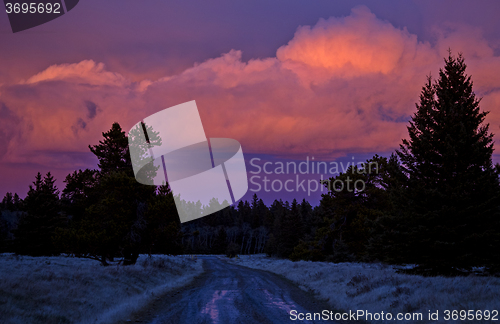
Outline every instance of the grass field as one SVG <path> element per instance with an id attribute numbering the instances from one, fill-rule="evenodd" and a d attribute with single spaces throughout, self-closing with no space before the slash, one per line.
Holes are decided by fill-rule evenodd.
<path id="1" fill-rule="evenodd" d="M 333 308 L 345 311 L 352 311 L 363 310 L 371 313 L 390 312 L 394 317 L 398 313 L 423 313 L 423 320 L 419 323 L 428 322 L 428 312 L 439 311 L 439 320 L 432 323 L 452 323 L 461 321 L 445 320 L 445 310 L 463 310 L 500 311 L 500 278 L 492 277 L 480 277 L 474 276 L 449 278 L 445 277 L 425 277 L 413 275 L 399 274 L 390 266 L 382 264 L 309 262 L 304 261 L 294 262 L 287 260 L 269 258 L 264 255 L 242 256 L 229 262 L 253 268 L 270 271 L 281 275 L 293 281 L 305 290 L 312 290 L 328 301 Z M 497 315 L 497 321 L 490 321 L 497 324 L 500 319 L 500 315 Z M 481 322 L 468 320 L 463 323 Z M 385 321 L 375 321 L 380 324 Z"/>
<path id="2" fill-rule="evenodd" d="M 194 261 L 182 256 L 140 256 L 136 265 L 102 267 L 99 262 L 87 259 L 64 257 L 23 257 L 10 254 L 0 254 L 0 323 L 5 324 L 16 323 L 20 324 L 33 323 L 56 324 L 71 323 L 110 323 L 126 319 L 130 314 L 139 309 L 158 296 L 170 290 L 184 286 L 203 271 L 201 260 Z"/>

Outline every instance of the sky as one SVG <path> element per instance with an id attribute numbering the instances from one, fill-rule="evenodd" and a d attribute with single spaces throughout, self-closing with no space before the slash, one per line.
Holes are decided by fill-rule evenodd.
<path id="1" fill-rule="evenodd" d="M 257 169 L 250 165 L 250 159 L 257 158 L 256 163 L 311 160 L 332 162 L 363 161 L 375 154 L 389 156 L 407 135 L 406 128 L 427 76 L 437 77 L 450 48 L 453 54 L 463 53 L 477 95 L 482 98 L 480 108 L 490 112 L 486 119 L 493 133 L 500 133 L 500 2 L 496 1 L 371 1 L 282 0 L 250 1 L 174 1 L 84 0 L 65 15 L 43 25 L 13 34 L 6 13 L 0 13 L 0 196 L 13 191 L 24 197 L 37 172 L 54 174 L 60 189 L 64 187 L 63 178 L 75 169 L 96 168 L 97 162 L 87 146 L 97 144 L 113 122 L 118 122 L 127 131 L 140 120 L 160 110 L 195 99 L 207 137 L 223 137 L 236 139 L 241 143 L 249 171 Z M 258 193 L 268 204 L 273 199 L 305 198 L 314 202 L 319 201 L 320 192 L 263 192 Z M 500 162 L 498 148 L 493 161 Z M 317 179 L 317 173 L 304 178 Z"/>

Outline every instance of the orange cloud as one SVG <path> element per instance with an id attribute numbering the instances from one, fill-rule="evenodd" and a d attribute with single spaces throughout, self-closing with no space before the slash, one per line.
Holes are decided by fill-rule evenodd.
<path id="1" fill-rule="evenodd" d="M 415 112 L 415 104 L 428 73 L 436 75 L 449 46 L 455 52 L 464 52 L 478 95 L 483 96 L 482 109 L 492 111 L 487 120 L 496 128 L 500 121 L 500 59 L 476 30 L 467 26 L 451 26 L 444 31 L 436 30 L 436 44 L 420 42 L 415 35 L 379 19 L 365 7 L 356 7 L 348 17 L 320 20 L 316 25 L 299 27 L 292 40 L 277 50 L 276 56 L 243 62 L 240 51 L 235 50 L 196 65 L 180 73 L 155 80 L 132 81 L 119 74 L 106 70 L 103 64 L 89 61 L 51 66 L 21 84 L 0 86 L 0 102 L 22 120 L 17 133 L 9 137 L 8 148 L 2 158 L 4 162 L 28 162 L 33 160 L 46 165 L 61 163 L 53 152 L 88 152 L 87 144 L 95 144 L 115 120 L 127 130 L 138 121 L 155 112 L 180 103 L 196 99 L 207 136 L 233 138 L 241 142 L 246 152 L 304 157 L 305 155 L 331 159 L 351 153 L 384 152 L 394 150 L 407 134 L 406 127 L 409 116 Z"/>
<path id="2" fill-rule="evenodd" d="M 117 73 L 105 71 L 103 63 L 96 63 L 92 60 L 85 60 L 75 64 L 68 64 L 54 65 L 39 73 L 33 76 L 26 81 L 27 84 L 31 84 L 44 81 L 64 80 L 76 82 L 80 81 L 94 85 L 114 85 L 125 86 L 129 83 L 124 77 Z"/>
<path id="3" fill-rule="evenodd" d="M 411 35 L 406 29 L 402 30 L 393 27 L 390 23 L 379 20 L 364 6 L 353 8 L 351 16 L 343 18 L 330 18 L 326 20 L 322 19 L 313 27 L 307 26 L 298 28 L 293 39 L 285 46 L 280 47 L 277 52 L 277 58 L 282 61 L 300 62 L 312 67 L 322 68 L 331 73 L 344 76 L 357 76 L 369 73 L 378 73 L 387 74 L 393 72 L 399 67 L 403 67 L 409 63 L 427 64 L 435 60 L 435 54 L 430 49 L 430 45 L 417 42 L 417 35 Z"/>

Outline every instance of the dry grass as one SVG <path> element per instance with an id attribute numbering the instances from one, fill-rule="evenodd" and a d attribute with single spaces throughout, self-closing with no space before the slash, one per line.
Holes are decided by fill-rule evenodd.
<path id="1" fill-rule="evenodd" d="M 0 318 L 2 323 L 42 323 L 46 324 L 59 323 L 110 323 L 128 318 L 131 313 L 143 307 L 154 298 L 172 289 L 176 289 L 190 282 L 194 277 L 202 272 L 202 261 L 193 262 L 186 257 L 154 256 L 150 259 L 146 256 L 141 256 L 135 266 L 118 266 L 102 267 L 97 261 L 65 257 L 20 257 L 10 254 L 0 254 Z"/>
<path id="2" fill-rule="evenodd" d="M 443 310 L 500 310 L 500 278 L 471 276 L 450 278 L 442 277 L 424 277 L 413 275 L 399 274 L 390 266 L 380 264 L 342 263 L 336 264 L 324 262 L 291 261 L 265 257 L 263 254 L 262 255 L 244 256 L 231 262 L 252 268 L 266 270 L 282 275 L 298 284 L 303 290 L 312 290 L 328 301 L 333 308 L 349 311 L 365 310 L 372 313 L 389 312 L 394 315 L 398 313 L 423 313 L 424 322 L 429 322 L 427 318 L 429 309 L 433 312 L 439 310 L 439 323 L 453 323 L 452 319 L 445 322 Z"/>

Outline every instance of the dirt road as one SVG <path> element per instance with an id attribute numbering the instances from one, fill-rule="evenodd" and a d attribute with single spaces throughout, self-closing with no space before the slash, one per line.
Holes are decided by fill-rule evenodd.
<path id="1" fill-rule="evenodd" d="M 263 271 L 251 269 L 227 263 L 216 257 L 207 256 L 202 258 L 204 262 L 205 273 L 188 286 L 181 290 L 172 292 L 157 299 L 155 303 L 141 312 L 130 318 L 128 323 L 135 322 L 156 324 L 165 323 L 183 324 L 212 323 L 238 323 L 242 324 L 251 323 L 285 323 L 289 322 L 298 323 L 323 323 L 328 322 L 323 320 L 317 321 L 292 321 L 289 313 L 293 310 L 302 313 L 319 313 L 323 310 L 331 309 L 326 303 L 315 299 L 313 294 L 301 290 L 289 281 L 277 275 Z"/>

